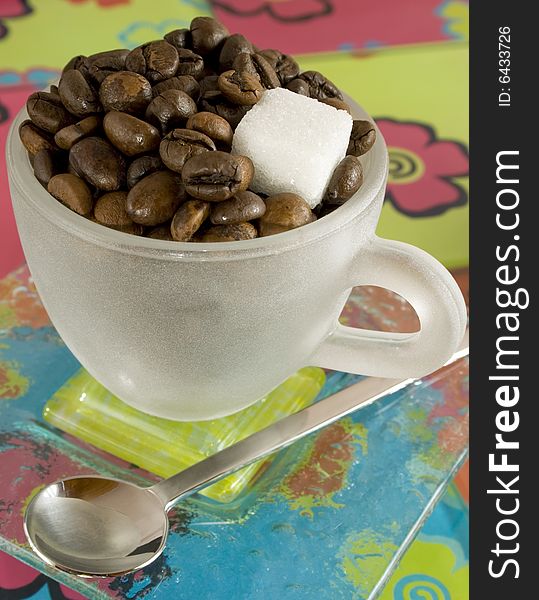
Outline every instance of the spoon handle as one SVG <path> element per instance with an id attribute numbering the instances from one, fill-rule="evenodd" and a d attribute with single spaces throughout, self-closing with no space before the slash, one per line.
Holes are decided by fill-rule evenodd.
<path id="1" fill-rule="evenodd" d="M 166 510 L 170 509 L 177 501 L 254 462 L 271 454 L 357 410 L 401 389 L 414 382 L 415 378 L 403 379 L 371 378 L 363 380 L 267 427 L 167 479 L 156 484 L 150 488 L 164 503 Z M 449 365 L 469 354 L 466 335 L 464 346 L 453 355 L 444 366 Z"/>

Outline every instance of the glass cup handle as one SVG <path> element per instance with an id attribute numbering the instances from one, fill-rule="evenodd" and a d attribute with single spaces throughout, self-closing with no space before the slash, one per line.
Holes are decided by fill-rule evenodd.
<path id="1" fill-rule="evenodd" d="M 425 252 L 409 244 L 375 237 L 370 245 L 361 249 L 352 264 L 349 276 L 348 286 L 372 285 L 390 289 L 405 298 L 416 311 L 420 322 L 420 331 L 409 334 L 381 332 L 348 327 L 338 324 L 335 329 L 320 345 L 310 363 L 321 367 L 370 376 L 398 378 L 411 377 L 420 377 L 441 367 L 456 350 L 463 338 L 467 320 L 466 306 L 462 295 L 454 279 L 441 263 Z"/>

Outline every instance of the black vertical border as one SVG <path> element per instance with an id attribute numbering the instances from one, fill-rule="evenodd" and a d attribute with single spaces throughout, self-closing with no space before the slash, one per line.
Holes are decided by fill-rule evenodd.
<path id="1" fill-rule="evenodd" d="M 471 408 L 470 467 L 470 599 L 475 600 L 518 600 L 539 597 L 535 580 L 539 575 L 539 566 L 535 562 L 539 531 L 537 525 L 539 506 L 538 488 L 539 436 L 537 409 L 539 402 L 539 365 L 536 282 L 539 272 L 539 217 L 539 192 L 530 190 L 533 179 L 539 187 L 539 169 L 531 165 L 537 154 L 535 138 L 539 135 L 537 124 L 539 108 L 535 99 L 537 86 L 537 41 L 539 33 L 530 3 L 493 0 L 486 2 L 472 0 L 470 7 L 470 196 L 471 230 L 470 295 L 471 315 L 471 370 L 470 393 Z M 498 307 L 496 301 L 496 270 L 501 265 L 496 256 L 496 247 L 506 248 L 513 243 L 518 244 L 520 255 L 517 263 L 521 276 L 512 289 L 526 288 L 531 296 L 528 309 L 514 309 L 519 315 L 518 368 L 520 400 L 511 410 L 518 411 L 519 426 L 515 433 L 503 435 L 520 443 L 519 449 L 508 452 L 508 461 L 519 465 L 518 473 L 494 473 L 489 471 L 489 454 L 496 452 L 496 416 L 503 408 L 497 404 L 495 394 L 500 381 L 489 381 L 489 376 L 496 374 L 496 341 L 503 333 L 497 329 L 496 315 L 507 310 Z M 496 154 L 505 150 L 519 150 L 519 183 L 511 186 L 519 193 L 519 231 L 503 231 L 496 226 L 496 195 L 501 188 L 496 182 Z M 511 27 L 511 83 L 504 85 L 499 82 L 499 27 Z M 521 530 L 513 541 L 498 539 L 496 526 L 503 518 L 513 518 Z M 501 487 L 496 481 L 497 474 L 507 481 L 518 474 L 518 494 L 490 495 L 487 490 Z M 519 577 L 515 579 L 516 569 L 514 564 L 507 565 L 504 575 L 496 578 L 489 574 L 489 561 L 495 560 L 493 571 L 500 572 L 504 558 L 518 561 Z M 518 497 L 520 504 L 518 512 L 509 517 L 500 514 L 495 505 L 498 496 L 506 509 L 514 505 L 510 499 Z M 498 96 L 504 87 L 510 88 L 511 106 L 498 106 Z M 493 551 L 497 545 L 511 552 L 519 544 L 517 552 L 497 555 Z M 509 534 L 511 525 L 502 526 L 502 533 Z"/>

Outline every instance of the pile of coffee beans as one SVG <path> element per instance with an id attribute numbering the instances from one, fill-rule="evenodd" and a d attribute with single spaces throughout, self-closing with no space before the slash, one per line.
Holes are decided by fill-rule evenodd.
<path id="1" fill-rule="evenodd" d="M 327 214 L 348 200 L 362 186 L 362 166 L 357 157 L 370 150 L 375 140 L 375 127 L 368 121 L 354 120 L 347 155 L 334 171 L 323 202 L 314 209 L 298 194 L 282 193 L 266 197 L 249 190 L 255 170 L 249 157 L 230 154 L 234 130 L 242 118 L 268 89 L 282 87 L 350 113 L 339 89 L 318 71 L 301 72 L 295 60 L 275 49 L 259 50 L 241 34 L 230 35 L 226 28 L 212 17 L 196 17 L 188 29 L 178 29 L 132 50 L 122 49 L 72 58 L 63 70 L 58 86 L 50 86 L 50 91 L 33 93 L 26 103 L 29 119 L 20 125 L 19 135 L 32 163 L 36 178 L 54 197 L 75 212 L 102 225 L 130 234 L 173 241 L 220 242 L 252 239 L 295 229 Z"/>

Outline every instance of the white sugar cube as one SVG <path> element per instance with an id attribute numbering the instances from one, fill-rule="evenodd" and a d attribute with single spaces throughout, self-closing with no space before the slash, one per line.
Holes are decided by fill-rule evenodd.
<path id="1" fill-rule="evenodd" d="M 268 195 L 284 192 L 299 193 L 313 208 L 321 201 L 334 169 L 346 154 L 352 127 L 352 117 L 346 112 L 282 88 L 267 90 L 261 99 L 243 118 L 237 127 L 233 138 L 232 153 L 247 156 L 254 162 L 255 173 L 251 189 Z"/>

